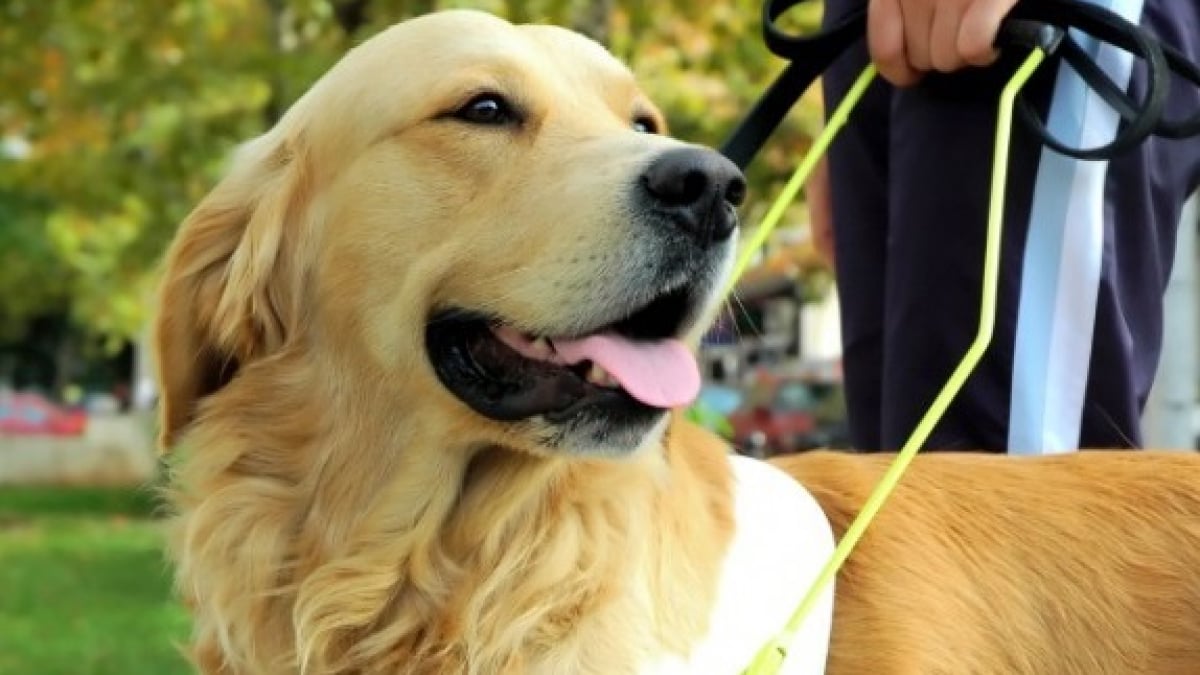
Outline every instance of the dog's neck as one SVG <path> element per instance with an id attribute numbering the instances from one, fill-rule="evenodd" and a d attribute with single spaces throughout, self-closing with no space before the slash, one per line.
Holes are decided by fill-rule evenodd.
<path id="1" fill-rule="evenodd" d="M 692 438 L 685 454 L 673 448 L 674 438 L 624 462 L 539 458 L 500 449 L 455 446 L 454 420 L 404 415 L 403 406 L 377 411 L 383 392 L 355 391 L 352 397 L 292 384 L 322 379 L 293 376 L 282 366 L 243 371 L 241 377 L 270 379 L 242 389 L 236 381 L 209 402 L 222 424 L 198 422 L 189 440 L 193 455 L 179 466 L 181 516 L 175 544 L 183 588 L 197 606 L 198 658 L 230 660 L 238 672 L 293 670 L 302 661 L 314 672 L 537 672 L 628 673 L 647 652 L 684 651 L 704 631 L 731 519 L 729 478 L 720 444 Z M 227 633 L 226 617 L 250 615 L 262 620 Z M 272 402 L 246 400 L 249 391 L 278 391 Z M 362 415 L 377 414 L 387 425 L 363 423 Z M 198 570 L 231 570 L 222 578 Z M 211 497 L 193 502 L 186 493 Z"/>

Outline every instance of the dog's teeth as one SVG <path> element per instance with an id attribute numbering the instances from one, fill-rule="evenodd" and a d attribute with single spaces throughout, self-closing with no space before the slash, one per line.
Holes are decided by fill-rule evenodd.
<path id="1" fill-rule="evenodd" d="M 593 364 L 587 374 L 587 381 L 598 386 L 610 388 L 615 388 L 620 386 L 618 381 L 610 374 L 598 365 Z"/>
<path id="2" fill-rule="evenodd" d="M 544 337 L 539 337 L 531 341 L 530 346 L 533 354 L 540 358 L 550 358 L 553 354 L 553 350 L 548 340 Z"/>

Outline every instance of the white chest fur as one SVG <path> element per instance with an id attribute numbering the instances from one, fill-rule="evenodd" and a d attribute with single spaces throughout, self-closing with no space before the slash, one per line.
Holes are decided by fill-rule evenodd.
<path id="1" fill-rule="evenodd" d="M 835 547 L 829 522 L 812 496 L 797 482 L 769 464 L 739 456 L 729 457 L 735 477 L 735 532 L 723 569 L 709 633 L 688 658 L 664 657 L 640 670 L 645 675 L 701 674 L 706 675 L 736 675 L 749 665 L 758 651 L 784 626 Z M 827 589 L 792 642 L 780 675 L 819 675 L 824 673 L 832 621 L 833 589 Z"/>

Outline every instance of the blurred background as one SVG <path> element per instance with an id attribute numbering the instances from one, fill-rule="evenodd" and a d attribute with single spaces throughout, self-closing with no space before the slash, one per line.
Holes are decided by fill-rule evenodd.
<path id="1" fill-rule="evenodd" d="M 651 97 L 666 111 L 674 136 L 718 145 L 783 65 L 761 44 L 761 0 L 692 1 L 680 0 L 0 0 L 0 386 L 0 674 L 108 673 L 161 675 L 188 672 L 174 645 L 187 635 L 187 618 L 171 596 L 154 493 L 161 469 L 153 443 L 155 391 L 147 347 L 147 328 L 161 256 L 177 225 L 217 180 L 234 145 L 261 133 L 346 50 L 391 23 L 436 9 L 474 6 L 520 22 L 548 22 L 576 29 L 602 42 L 633 68 Z M 707 384 L 690 415 L 756 457 L 845 444 L 836 307 L 830 271 L 812 245 L 802 199 L 790 207 L 778 232 L 737 289 L 737 300 L 705 339 L 700 355 Z M 1152 445 L 1196 446 L 1197 329 L 1195 211 L 1189 212 L 1169 301 L 1166 359 L 1146 424 Z M 821 119 L 819 92 L 810 90 L 752 167 L 744 223 L 756 223 L 810 145 Z M 811 30 L 820 22 L 821 2 L 806 2 L 784 18 L 795 30 Z"/>

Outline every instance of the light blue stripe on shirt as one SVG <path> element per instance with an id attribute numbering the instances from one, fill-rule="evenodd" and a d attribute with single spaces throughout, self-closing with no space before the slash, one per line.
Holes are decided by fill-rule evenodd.
<path id="1" fill-rule="evenodd" d="M 1038 166 L 1024 256 L 1014 357 L 1008 444 L 1010 454 L 1047 454 L 1073 451 L 1078 447 L 1104 246 L 1104 191 L 1108 165 L 1106 161 L 1083 162 L 1044 149 Z M 1058 73 L 1047 123 L 1050 133 L 1070 146 L 1093 147 L 1112 140 L 1120 119 L 1070 68 L 1062 67 Z M 1085 35 L 1075 34 L 1075 38 L 1117 84 L 1128 84 L 1133 56 L 1108 44 L 1099 44 Z M 1108 8 L 1136 23 L 1145 0 L 1084 0 Z"/>

